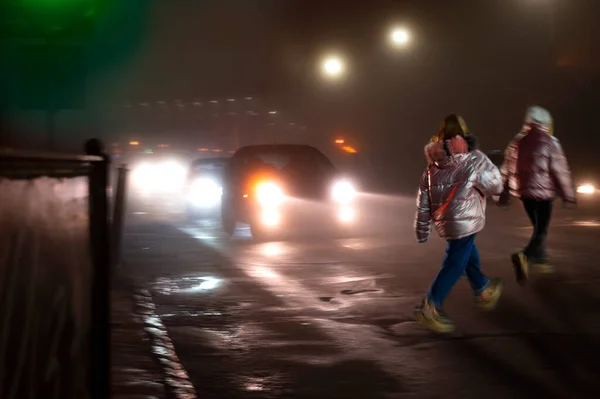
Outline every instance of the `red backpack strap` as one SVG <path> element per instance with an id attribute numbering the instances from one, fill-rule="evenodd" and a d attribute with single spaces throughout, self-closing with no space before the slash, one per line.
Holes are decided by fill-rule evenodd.
<path id="1" fill-rule="evenodd" d="M 452 200 L 458 188 L 459 184 L 458 182 L 453 188 L 450 193 L 447 199 L 442 206 L 439 207 L 441 208 L 438 208 L 437 212 L 442 212 L 445 210 Z"/>
<path id="2" fill-rule="evenodd" d="M 434 164 L 432 161 L 428 166 L 427 169 L 427 184 L 428 190 L 430 193 L 431 189 L 431 170 Z"/>

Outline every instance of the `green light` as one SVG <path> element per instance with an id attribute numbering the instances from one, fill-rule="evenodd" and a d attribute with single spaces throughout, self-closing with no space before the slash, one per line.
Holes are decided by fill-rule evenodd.
<path id="1" fill-rule="evenodd" d="M 95 0 L 21 0 L 21 4 L 28 6 L 47 6 L 51 7 L 78 6 L 86 5 L 88 6 L 92 4 Z"/>
<path id="2" fill-rule="evenodd" d="M 9 19 L 22 18 L 24 22 L 23 31 L 35 32 L 39 35 L 74 37 L 87 34 L 93 21 L 97 14 L 98 0 L 14 0 L 17 5 Z"/>

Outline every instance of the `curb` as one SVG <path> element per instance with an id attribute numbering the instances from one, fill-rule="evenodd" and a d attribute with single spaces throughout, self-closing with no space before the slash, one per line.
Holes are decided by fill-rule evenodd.
<path id="1" fill-rule="evenodd" d="M 169 399 L 197 399 L 197 394 L 190 380 L 187 372 L 181 363 L 175 351 L 173 344 L 161 319 L 156 313 L 156 307 L 148 290 L 144 289 L 135 289 L 133 296 L 135 304 L 134 314 L 141 320 L 145 331 L 148 335 L 152 349 L 152 354 L 158 363 L 163 374 L 166 394 Z"/>

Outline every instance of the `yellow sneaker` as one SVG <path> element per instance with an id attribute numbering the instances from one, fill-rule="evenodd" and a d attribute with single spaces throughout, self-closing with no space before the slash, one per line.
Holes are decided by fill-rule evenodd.
<path id="1" fill-rule="evenodd" d="M 528 280 L 529 274 L 529 267 L 527 258 L 523 252 L 519 252 L 512 255 L 511 258 L 514 268 L 517 282 L 522 285 Z"/>
<path id="2" fill-rule="evenodd" d="M 426 328 L 434 332 L 444 334 L 454 332 L 455 329 L 453 324 L 450 319 L 445 316 L 442 312 L 433 305 L 426 299 L 425 299 L 420 306 L 415 308 L 415 315 L 417 322 Z"/>
<path id="3" fill-rule="evenodd" d="M 503 284 L 502 280 L 498 278 L 493 278 L 495 279 L 491 279 L 488 285 L 477 297 L 478 306 L 482 309 L 486 311 L 490 311 L 495 308 L 503 292 Z"/>

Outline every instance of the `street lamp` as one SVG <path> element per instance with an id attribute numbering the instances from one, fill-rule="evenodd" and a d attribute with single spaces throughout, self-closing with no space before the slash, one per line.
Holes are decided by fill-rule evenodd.
<path id="1" fill-rule="evenodd" d="M 323 61 L 322 67 L 324 72 L 326 76 L 334 78 L 338 77 L 342 75 L 344 71 L 344 66 L 343 62 L 340 58 L 332 56 L 327 58 Z"/>
<path id="2" fill-rule="evenodd" d="M 408 31 L 406 29 L 402 28 L 395 28 L 391 30 L 390 35 L 390 40 L 393 45 L 397 47 L 403 47 L 407 45 L 409 43 L 410 39 L 410 35 Z"/>

